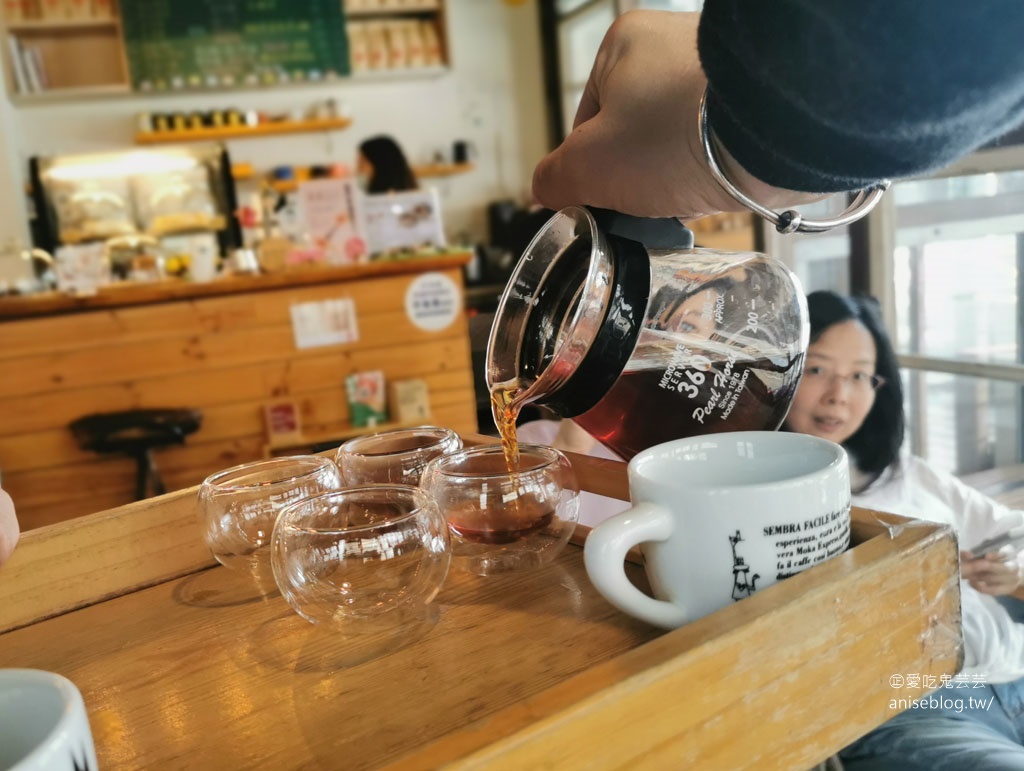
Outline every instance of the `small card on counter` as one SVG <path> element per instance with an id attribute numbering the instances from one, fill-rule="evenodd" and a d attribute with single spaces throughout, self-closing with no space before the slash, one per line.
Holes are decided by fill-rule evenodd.
<path id="1" fill-rule="evenodd" d="M 301 418 L 300 411 L 297 403 L 290 400 L 279 400 L 264 405 L 264 416 L 267 439 L 272 442 L 302 441 Z"/>
<path id="2" fill-rule="evenodd" d="M 385 385 L 385 377 L 383 371 L 368 371 L 349 375 L 346 382 L 350 413 L 350 422 L 353 427 L 371 427 L 384 422 L 388 419 Z"/>

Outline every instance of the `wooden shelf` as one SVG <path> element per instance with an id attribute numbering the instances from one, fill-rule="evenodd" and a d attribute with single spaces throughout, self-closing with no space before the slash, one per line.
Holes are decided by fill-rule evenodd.
<path id="1" fill-rule="evenodd" d="M 77 104 L 90 101 L 126 98 L 154 101 L 198 94 L 274 92 L 287 90 L 295 84 L 245 84 L 162 91 L 133 91 L 128 83 L 120 84 L 50 88 L 46 91 L 11 95 L 11 102 L 24 108 L 56 104 Z M 381 70 L 316 81 L 306 81 L 302 87 L 307 89 L 330 90 L 336 93 L 339 86 L 368 87 L 381 82 L 424 80 L 442 77 L 449 72 L 448 66 Z M 155 105 L 153 111 L 161 111 Z"/>
<path id="2" fill-rule="evenodd" d="M 424 2 L 397 2 L 391 1 L 376 7 L 352 7 L 348 3 L 345 12 L 346 18 L 356 18 L 437 13 L 442 9 L 439 0 L 428 0 Z"/>
<path id="3" fill-rule="evenodd" d="M 69 31 L 89 29 L 116 29 L 119 25 L 119 20 L 115 18 L 97 19 L 89 18 L 81 19 L 43 20 L 27 20 L 7 23 L 7 32 L 18 33 L 56 33 L 64 31 Z"/>
<path id="4" fill-rule="evenodd" d="M 429 164 L 411 167 L 417 179 L 436 177 L 443 177 L 469 172 L 475 167 L 472 163 L 462 163 L 458 164 Z M 310 179 L 308 167 L 296 167 L 295 172 L 295 178 L 286 180 L 272 180 L 268 183 L 277 193 L 287 193 L 296 191 L 300 183 Z M 239 163 L 232 166 L 232 176 L 237 182 L 255 178 L 257 173 L 251 163 Z"/>
<path id="5" fill-rule="evenodd" d="M 300 183 L 306 180 L 294 179 L 288 180 L 274 180 L 270 182 L 270 186 L 278 193 L 289 193 L 297 191 Z"/>
<path id="6" fill-rule="evenodd" d="M 472 170 L 475 166 L 471 163 L 430 163 L 432 164 L 414 165 L 412 169 L 417 178 L 444 177 L 465 173 Z"/>
<path id="7" fill-rule="evenodd" d="M 107 85 L 74 86 L 51 88 L 39 92 L 19 93 L 11 95 L 11 102 L 19 106 L 39 106 L 63 103 L 76 103 L 88 100 L 104 100 L 123 97 L 132 97 L 136 95 L 127 83 L 115 83 Z"/>
<path id="8" fill-rule="evenodd" d="M 339 130 L 347 128 L 351 124 L 351 120 L 346 118 L 333 118 L 309 120 L 270 122 L 252 126 L 230 126 L 168 131 L 139 132 L 135 136 L 135 143 L 139 145 L 147 145 L 202 141 L 212 141 L 236 138 L 245 138 L 309 132 Z"/>
<path id="9" fill-rule="evenodd" d="M 430 8 L 413 8 L 393 8 L 369 10 L 350 11 L 346 12 L 346 19 L 352 19 L 363 20 L 367 19 L 371 20 L 377 18 L 410 17 L 418 15 L 426 15 L 435 14 L 439 11 L 436 7 Z"/>
<path id="10" fill-rule="evenodd" d="M 742 230 L 720 231 L 708 231 L 695 233 L 695 244 L 703 248 L 717 249 L 725 251 L 754 251 L 754 232 L 752 228 Z"/>
<path id="11" fill-rule="evenodd" d="M 114 18 L 81 18 L 77 19 L 21 20 L 7 24 L 8 39 L 6 49 L 6 60 L 10 70 L 8 78 L 9 92 L 16 96 L 37 97 L 47 93 L 85 89 L 119 87 L 128 89 L 128 70 L 120 35 L 120 22 Z M 28 73 L 35 71 L 38 62 L 38 80 Z"/>

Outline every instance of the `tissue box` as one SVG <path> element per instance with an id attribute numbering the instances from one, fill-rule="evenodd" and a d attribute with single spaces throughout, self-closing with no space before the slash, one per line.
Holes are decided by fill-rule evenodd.
<path id="1" fill-rule="evenodd" d="M 427 383 L 421 379 L 393 380 L 389 385 L 389 406 L 392 420 L 401 423 L 412 423 L 429 422 L 430 416 L 429 391 Z"/>

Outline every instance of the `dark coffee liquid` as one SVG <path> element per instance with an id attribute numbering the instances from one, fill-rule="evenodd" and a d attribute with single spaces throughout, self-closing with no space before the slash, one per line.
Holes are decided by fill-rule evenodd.
<path id="1" fill-rule="evenodd" d="M 555 512 L 548 506 L 526 498 L 518 498 L 502 510 L 480 510 L 468 505 L 465 509 L 453 508 L 445 513 L 451 531 L 457 536 L 472 543 L 506 545 L 525 539 L 549 526 L 554 518 Z"/>
<path id="2" fill-rule="evenodd" d="M 729 365 L 716 363 L 703 370 L 689 368 L 676 370 L 669 379 L 663 368 L 625 372 L 596 406 L 573 420 L 609 448 L 628 460 L 642 450 L 660 443 L 685 437 L 721 432 L 751 430 L 773 430 L 781 426 L 797 384 L 767 359 Z M 779 386 L 774 389 L 765 384 L 777 379 Z M 797 358 L 789 367 L 798 367 Z"/>

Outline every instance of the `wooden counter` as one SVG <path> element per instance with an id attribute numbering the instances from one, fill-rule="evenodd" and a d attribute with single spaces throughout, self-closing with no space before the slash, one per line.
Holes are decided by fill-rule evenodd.
<path id="1" fill-rule="evenodd" d="M 391 379 L 419 377 L 428 383 L 434 422 L 466 432 L 478 430 L 467 325 L 463 312 L 447 328 L 429 332 L 412 323 L 405 306 L 405 293 L 417 276 L 437 271 L 462 286 L 461 267 L 469 256 L 462 254 L 439 258 L 391 261 L 349 267 L 313 268 L 266 276 L 222 279 L 202 284 L 179 282 L 112 287 L 89 299 L 54 295 L 0 299 L 0 468 L 2 483 L 15 499 L 23 530 L 124 504 L 133 500 L 135 466 L 131 458 L 101 457 L 78 449 L 67 427 L 71 421 L 86 414 L 146 407 L 189 407 L 203 411 L 202 429 L 188 438 L 185 446 L 158 451 L 155 458 L 170 491 L 197 483 L 215 470 L 260 457 L 264 451 L 263 404 L 275 398 L 293 399 L 300 407 L 305 431 L 319 438 L 350 434 L 344 381 L 353 372 L 380 369 Z M 294 304 L 351 297 L 356 308 L 360 338 L 356 342 L 298 350 L 293 337 L 289 308 Z"/>
<path id="2" fill-rule="evenodd" d="M 300 620 L 278 596 L 258 602 L 237 575 L 214 564 L 199 538 L 193 489 L 29 532 L 0 576 L 0 660 L 3 666 L 44 668 L 70 677 L 83 692 L 102 769 L 337 769 L 394 768 L 623 769 L 807 769 L 893 714 L 889 701 L 923 696 L 922 682 L 958 671 L 961 651 L 956 541 L 951 529 L 862 510 L 854 511 L 854 549 L 674 632 L 664 633 L 616 612 L 588 582 L 578 546 L 572 545 L 547 569 L 480 578 L 452 573 L 437 600 L 439 621 L 417 635 L 369 653 Z M 623 463 L 571 456 L 584 489 L 622 497 L 627 490 Z M 893 674 L 920 675 L 918 686 L 891 687 Z"/>

